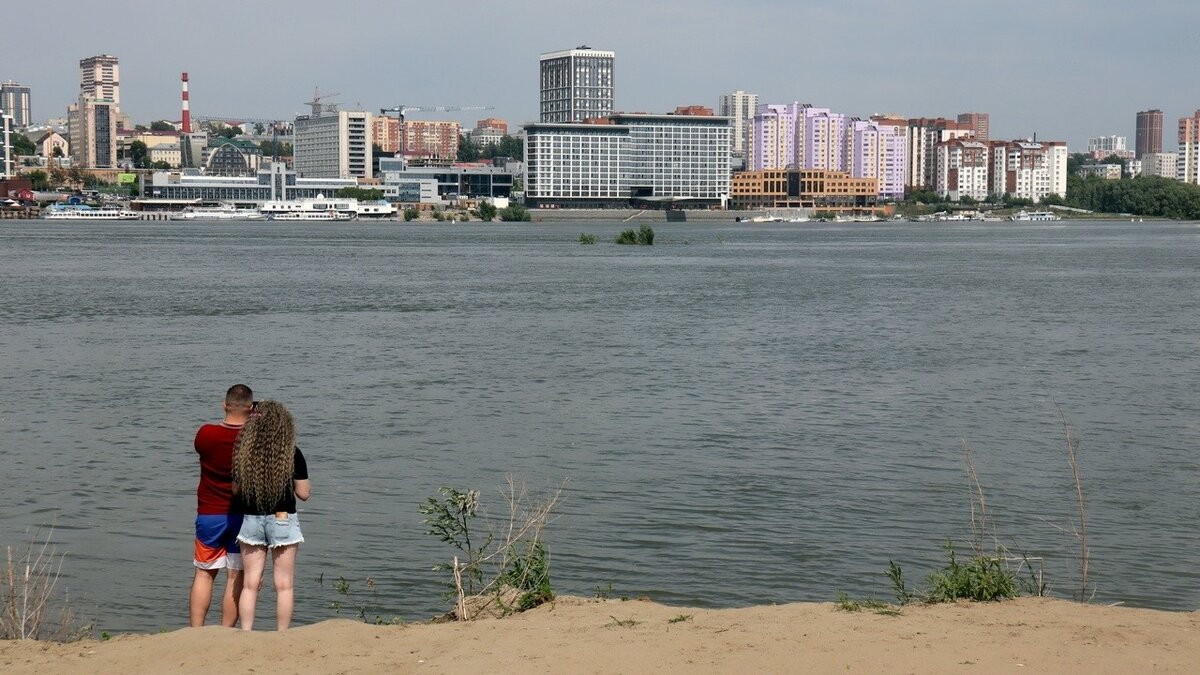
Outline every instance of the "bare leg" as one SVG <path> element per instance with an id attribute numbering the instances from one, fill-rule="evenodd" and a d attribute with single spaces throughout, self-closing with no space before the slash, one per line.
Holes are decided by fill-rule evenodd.
<path id="1" fill-rule="evenodd" d="M 266 563 L 266 547 L 240 543 L 244 568 L 242 576 L 242 589 L 238 601 L 238 613 L 240 617 L 242 629 L 246 631 L 252 630 L 258 593 L 261 587 Z"/>
<path id="2" fill-rule="evenodd" d="M 243 575 L 241 570 L 228 569 L 228 571 L 222 605 L 222 626 L 231 627 L 237 625 L 238 613 L 238 602 L 242 588 Z"/>
<path id="3" fill-rule="evenodd" d="M 299 544 L 295 544 L 271 549 L 274 586 L 277 599 L 277 629 L 282 632 L 289 627 L 293 612 L 294 600 L 294 577 L 295 565 Z"/>
<path id="4" fill-rule="evenodd" d="M 210 606 L 214 580 L 219 570 L 215 569 L 208 570 L 196 568 L 189 598 L 189 608 L 190 626 L 195 627 L 203 626 Z"/>

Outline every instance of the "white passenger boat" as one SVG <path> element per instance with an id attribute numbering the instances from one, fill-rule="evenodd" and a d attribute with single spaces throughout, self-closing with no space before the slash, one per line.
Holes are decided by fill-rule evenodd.
<path id="1" fill-rule="evenodd" d="M 259 210 L 239 209 L 232 204 L 225 203 L 220 205 L 210 206 L 192 206 L 170 216 L 172 220 L 197 221 L 232 221 L 265 220 L 266 218 Z"/>
<path id="2" fill-rule="evenodd" d="M 46 209 L 42 214 L 42 219 L 65 220 L 141 220 L 141 213 L 124 208 L 110 206 L 95 208 L 81 204 L 54 204 Z"/>
<path id="3" fill-rule="evenodd" d="M 1028 212 L 1023 210 L 1011 216 L 1011 221 L 1057 221 L 1062 219 L 1058 215 L 1050 211 L 1038 211 Z"/>
<path id="4" fill-rule="evenodd" d="M 349 213 L 344 213 L 332 209 L 324 211 L 288 211 L 275 213 L 271 213 L 265 216 L 268 220 L 277 221 L 348 221 L 354 219 L 354 215 Z"/>
<path id="5" fill-rule="evenodd" d="M 297 213 L 317 214 L 332 211 L 349 217 L 347 218 L 285 218 L 285 220 L 345 220 L 357 218 L 383 218 L 394 217 L 397 212 L 395 206 L 385 201 L 369 202 L 361 202 L 354 198 L 327 198 L 320 195 L 314 199 L 278 200 L 267 201 L 259 209 L 267 218 L 278 219 L 278 215 Z"/>

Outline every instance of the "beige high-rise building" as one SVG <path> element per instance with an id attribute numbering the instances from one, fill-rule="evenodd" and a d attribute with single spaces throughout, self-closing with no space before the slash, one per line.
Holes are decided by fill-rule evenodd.
<path id="1" fill-rule="evenodd" d="M 371 114 L 363 111 L 324 110 L 319 114 L 296 116 L 294 124 L 294 167 L 298 176 L 308 178 L 371 178 L 373 174 L 373 153 L 371 131 Z"/>
<path id="2" fill-rule="evenodd" d="M 730 94 L 720 95 L 717 115 L 731 118 L 732 130 L 732 154 L 741 157 L 745 156 L 748 135 L 751 121 L 757 112 L 759 98 L 757 94 L 747 93 L 740 89 Z"/>
<path id="3" fill-rule="evenodd" d="M 116 166 L 117 152 L 117 130 L 121 123 L 122 116 L 119 109 L 120 88 L 118 58 L 105 54 L 80 60 L 80 92 L 78 101 L 68 107 L 68 125 L 69 145 L 74 163 L 82 167 L 110 168 Z"/>
<path id="4" fill-rule="evenodd" d="M 81 77 L 80 82 L 80 98 L 91 98 L 108 100 L 119 109 L 120 101 L 120 90 L 119 65 L 117 57 L 107 54 L 84 58 L 80 62 Z"/>

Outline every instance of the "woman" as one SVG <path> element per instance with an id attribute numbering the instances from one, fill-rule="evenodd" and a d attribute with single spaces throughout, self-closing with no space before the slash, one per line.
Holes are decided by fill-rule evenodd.
<path id="1" fill-rule="evenodd" d="M 293 588 L 295 562 L 299 545 L 303 540 L 296 512 L 296 499 L 307 500 L 311 494 L 305 458 L 295 444 L 295 426 L 291 413 L 279 402 L 267 400 L 258 403 L 238 436 L 233 455 L 233 492 L 244 516 L 238 539 L 242 553 L 244 585 L 238 603 L 242 630 L 252 630 L 258 594 L 262 584 L 268 549 L 271 553 L 274 583 L 277 599 L 277 628 L 282 631 L 289 627 L 294 605 Z"/>

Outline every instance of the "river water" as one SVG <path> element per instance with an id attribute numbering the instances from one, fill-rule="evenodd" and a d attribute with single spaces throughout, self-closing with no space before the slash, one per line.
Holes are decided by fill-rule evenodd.
<path id="1" fill-rule="evenodd" d="M 1069 597 L 1080 582 L 1068 526 L 1076 505 L 1058 417 L 1061 408 L 1077 434 L 1096 601 L 1179 610 L 1200 608 L 1200 370 L 1197 359 L 1200 298 L 1200 228 L 1192 223 L 802 225 L 662 224 L 654 247 L 578 244 L 581 230 L 610 242 L 622 225 L 613 223 L 421 225 L 54 223 L 9 221 L 0 226 L 0 543 L 18 544 L 51 528 L 72 602 L 103 631 L 148 631 L 185 625 L 197 464 L 191 443 L 198 424 L 219 418 L 223 390 L 238 381 L 294 410 L 314 492 L 300 514 L 306 537 L 297 568 L 297 622 L 335 617 L 331 580 L 343 576 L 372 615 L 421 619 L 443 610 L 443 576 L 430 569 L 453 552 L 425 533 L 418 507 L 442 485 L 479 489 L 491 513 L 504 511 L 497 488 L 513 473 L 536 492 L 569 480 L 548 537 L 555 588 L 561 593 L 591 595 L 597 590 L 700 607 L 891 595 L 883 570 L 894 558 L 914 586 L 942 561 L 945 539 L 966 543 L 970 511 L 962 444 L 970 444 L 1001 544 L 1042 559 L 1053 593 Z M 269 589 L 260 604 L 261 626 L 272 626 Z"/>

